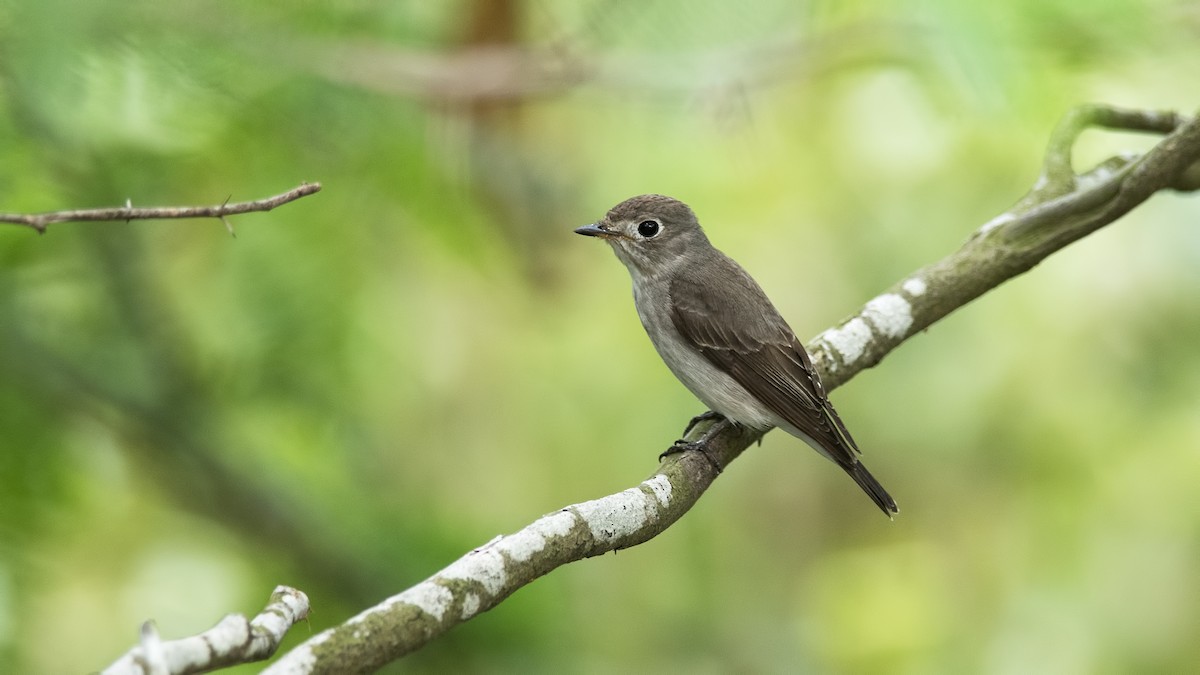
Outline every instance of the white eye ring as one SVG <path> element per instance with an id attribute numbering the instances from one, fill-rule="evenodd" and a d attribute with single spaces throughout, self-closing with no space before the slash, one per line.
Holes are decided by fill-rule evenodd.
<path id="1" fill-rule="evenodd" d="M 660 233 L 662 228 L 660 223 L 656 220 L 652 219 L 646 219 L 639 223 L 636 229 L 639 235 L 647 239 L 652 238 Z"/>

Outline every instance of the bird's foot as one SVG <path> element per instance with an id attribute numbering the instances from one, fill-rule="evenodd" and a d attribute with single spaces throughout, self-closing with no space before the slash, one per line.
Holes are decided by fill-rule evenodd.
<path id="1" fill-rule="evenodd" d="M 682 435 L 685 438 L 697 424 L 704 421 L 725 419 L 724 416 L 717 412 L 710 410 L 692 418 L 686 427 Z"/>
<path id="2" fill-rule="evenodd" d="M 692 451 L 699 452 L 710 464 L 718 474 L 723 470 L 719 463 L 708 453 L 708 444 L 714 437 L 732 423 L 726 418 L 718 413 L 710 411 L 693 419 L 685 431 L 685 437 L 698 422 L 708 419 L 718 419 L 700 438 L 690 442 L 684 438 L 679 439 L 669 448 L 659 455 L 659 461 L 669 455 Z"/>
<path id="3" fill-rule="evenodd" d="M 699 452 L 709 463 L 718 474 L 722 472 L 722 469 L 715 459 L 707 452 L 707 444 L 701 441 L 688 441 L 684 439 L 679 439 L 665 451 L 660 454 L 658 458 L 660 462 L 667 456 L 691 451 Z"/>

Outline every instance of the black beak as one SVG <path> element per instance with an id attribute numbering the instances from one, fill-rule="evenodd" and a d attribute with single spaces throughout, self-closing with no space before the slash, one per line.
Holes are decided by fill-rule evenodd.
<path id="1" fill-rule="evenodd" d="M 592 223 L 575 229 L 574 232 L 581 235 L 597 237 L 604 237 L 611 236 L 612 232 L 604 228 L 598 223 Z"/>

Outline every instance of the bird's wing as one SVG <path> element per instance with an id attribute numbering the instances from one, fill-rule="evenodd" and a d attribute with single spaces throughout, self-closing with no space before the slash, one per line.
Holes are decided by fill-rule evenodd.
<path id="1" fill-rule="evenodd" d="M 754 281 L 731 260 L 725 258 L 720 262 L 733 266 L 737 274 L 720 274 L 721 284 L 705 283 L 705 279 L 687 274 L 678 275 L 671 283 L 672 321 L 679 333 L 710 362 L 731 377 L 780 418 L 811 438 L 830 459 L 847 469 L 857 464 L 857 446 L 829 401 L 807 354 L 793 332 Z"/>

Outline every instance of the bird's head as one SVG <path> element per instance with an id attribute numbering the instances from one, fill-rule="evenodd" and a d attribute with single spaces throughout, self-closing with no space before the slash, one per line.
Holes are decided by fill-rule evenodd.
<path id="1" fill-rule="evenodd" d="M 649 194 L 630 198 L 614 206 L 600 221 L 574 229 L 577 234 L 602 238 L 612 246 L 617 256 L 634 275 L 653 276 L 670 269 L 685 260 L 689 251 L 706 249 L 710 245 L 693 211 L 685 203 L 663 195 Z"/>

